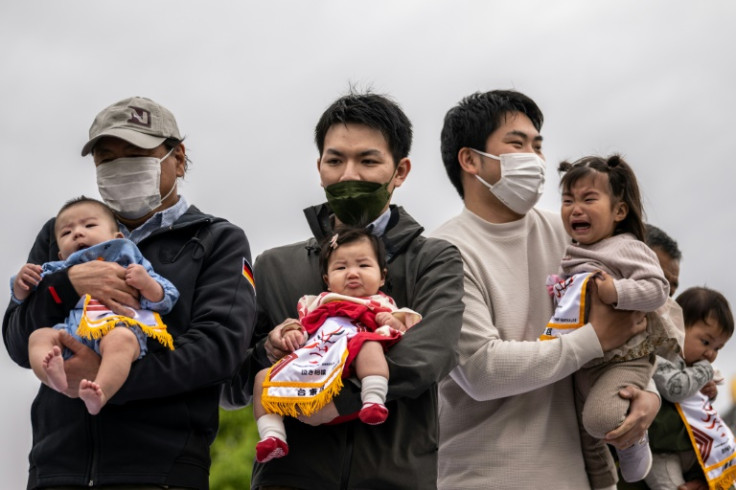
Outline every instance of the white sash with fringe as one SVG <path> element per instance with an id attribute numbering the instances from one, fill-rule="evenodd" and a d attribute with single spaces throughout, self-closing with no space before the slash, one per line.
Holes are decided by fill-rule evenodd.
<path id="1" fill-rule="evenodd" d="M 271 367 L 263 385 L 262 403 L 267 412 L 296 417 L 303 414 L 308 416 L 325 406 L 342 389 L 342 373 L 348 353 L 347 343 L 357 332 L 357 328 L 351 319 L 346 317 L 328 317 L 304 346 L 284 357 Z"/>
<path id="2" fill-rule="evenodd" d="M 699 463 L 711 489 L 726 490 L 736 481 L 736 468 L 734 464 L 736 456 L 736 444 L 733 433 L 713 408 L 707 396 L 699 392 L 689 398 L 675 404 L 687 430 Z"/>
<path id="3" fill-rule="evenodd" d="M 158 313 L 150 310 L 134 310 L 134 316 L 130 317 L 116 314 L 99 301 L 92 298 L 88 293 L 81 298 L 77 305 L 77 309 L 81 306 L 83 310 L 76 333 L 80 337 L 88 339 L 99 339 L 121 323 L 131 327 L 137 327 L 146 335 L 156 340 L 170 349 L 174 351 L 173 339 Z"/>

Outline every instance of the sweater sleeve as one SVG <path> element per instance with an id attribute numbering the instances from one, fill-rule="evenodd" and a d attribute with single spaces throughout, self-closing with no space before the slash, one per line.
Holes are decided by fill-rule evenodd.
<path id="1" fill-rule="evenodd" d="M 686 366 L 685 362 L 681 360 L 672 362 L 658 355 L 657 360 L 656 368 L 653 378 L 660 393 L 665 399 L 671 402 L 676 403 L 690 397 L 698 392 L 709 381 L 713 379 L 714 371 L 711 365 L 708 361 L 702 360 L 695 363 L 690 367 Z"/>
<path id="2" fill-rule="evenodd" d="M 502 398 L 532 391 L 560 380 L 572 374 L 589 361 L 604 354 L 592 326 L 588 324 L 558 339 L 542 341 L 524 341 L 504 340 L 496 327 L 477 281 L 466 266 L 465 275 L 465 310 L 460 341 L 460 365 L 450 373 L 452 378 L 472 399 L 480 401 Z M 538 327 L 541 334 L 543 325 Z"/>
<path id="3" fill-rule="evenodd" d="M 620 267 L 623 278 L 614 280 L 618 298 L 616 308 L 622 310 L 651 312 L 662 306 L 666 301 L 669 295 L 669 284 L 662 271 L 656 256 L 646 244 L 638 240 L 627 240 L 620 243 L 617 254 L 621 262 Z"/>

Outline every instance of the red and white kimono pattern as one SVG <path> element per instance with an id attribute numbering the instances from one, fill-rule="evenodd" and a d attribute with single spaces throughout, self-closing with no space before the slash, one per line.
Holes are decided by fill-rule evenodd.
<path id="1" fill-rule="evenodd" d="M 376 324 L 375 315 L 380 312 L 390 312 L 408 325 L 412 325 L 422 319 L 419 314 L 407 308 L 398 309 L 392 298 L 382 293 L 363 298 L 357 298 L 329 292 L 324 292 L 317 296 L 303 296 L 298 303 L 299 320 L 309 336 L 305 345 L 283 358 L 271 367 L 263 384 L 262 403 L 267 412 L 291 416 L 310 415 L 325 406 L 342 389 L 342 378 L 351 375 L 350 365 L 365 341 L 379 341 L 387 348 L 397 342 L 403 334 L 397 330 L 381 328 L 380 332 L 375 331 L 381 326 Z"/>

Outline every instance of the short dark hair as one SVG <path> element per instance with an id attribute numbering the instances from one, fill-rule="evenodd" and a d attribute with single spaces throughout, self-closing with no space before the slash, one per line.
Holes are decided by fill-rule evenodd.
<path id="1" fill-rule="evenodd" d="M 364 227 L 342 225 L 335 228 L 334 233 L 324 239 L 321 243 L 319 261 L 322 278 L 327 275 L 329 259 L 334 251 L 342 245 L 360 241 L 361 240 L 368 240 L 374 250 L 379 267 L 382 273 L 387 269 L 387 261 L 385 248 L 380 238 L 374 235 Z"/>
<path id="2" fill-rule="evenodd" d="M 719 292 L 706 287 L 691 287 L 682 292 L 675 300 L 682 308 L 685 327 L 689 328 L 699 321 L 707 322 L 711 320 L 715 320 L 723 332 L 729 336 L 733 334 L 734 330 L 734 322 L 731 310 L 728 302 L 724 296 Z"/>
<path id="3" fill-rule="evenodd" d="M 323 153 L 325 136 L 331 127 L 338 124 L 358 124 L 380 131 L 386 140 L 396 166 L 400 160 L 408 156 L 411 148 L 413 132 L 411 122 L 396 102 L 384 95 L 375 94 L 370 92 L 362 93 L 351 92 L 339 98 L 328 107 L 320 118 L 315 128 L 315 141 L 321 157 Z"/>
<path id="4" fill-rule="evenodd" d="M 57 223 L 59 216 L 65 211 L 75 206 L 89 203 L 98 206 L 109 219 L 116 229 L 118 228 L 117 219 L 112 209 L 103 202 L 83 195 L 66 201 L 56 214 Z M 56 223 L 54 233 L 57 234 Z"/>
<path id="5" fill-rule="evenodd" d="M 623 201 L 628 207 L 627 216 L 615 227 L 614 234 L 631 233 L 640 241 L 645 241 L 645 230 L 643 220 L 644 213 L 638 183 L 632 168 L 618 154 L 614 154 L 609 157 L 588 156 L 571 163 L 564 161 L 560 163 L 558 170 L 561 175 L 560 188 L 563 193 L 569 192 L 572 186 L 579 180 L 596 172 L 607 175 L 608 179 L 612 205 Z"/>
<path id="6" fill-rule="evenodd" d="M 653 225 L 646 223 L 646 244 L 651 248 L 659 248 L 666 254 L 674 260 L 681 260 L 682 255 L 677 242 L 661 229 Z"/>
<path id="7" fill-rule="evenodd" d="M 461 170 L 458 155 L 460 149 L 466 147 L 484 151 L 487 139 L 495 130 L 503 124 L 504 119 L 508 114 L 517 112 L 525 115 L 529 118 L 536 129 L 540 131 L 544 120 L 542 112 L 533 100 L 525 95 L 511 90 L 495 90 L 483 93 L 477 92 L 462 99 L 459 104 L 452 108 L 446 113 L 441 134 L 441 154 L 448 177 L 462 198 L 464 198 L 464 191 L 462 187 Z"/>

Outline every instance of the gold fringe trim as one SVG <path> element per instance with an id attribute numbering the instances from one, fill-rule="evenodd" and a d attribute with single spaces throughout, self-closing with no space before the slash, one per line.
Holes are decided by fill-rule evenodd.
<path id="1" fill-rule="evenodd" d="M 323 408 L 339 393 L 343 386 L 342 373 L 348 353 L 347 349 L 342 353 L 341 362 L 326 378 L 326 380 L 334 376 L 334 380 L 317 395 L 308 397 L 285 397 L 268 395 L 268 388 L 283 386 L 287 388 L 296 388 L 303 387 L 307 389 L 321 386 L 322 383 L 281 382 L 277 384 L 271 382 L 271 372 L 278 363 L 271 367 L 264 382 L 261 402 L 266 412 L 295 418 L 301 415 L 310 416 Z"/>
<path id="2" fill-rule="evenodd" d="M 721 474 L 712 480 L 708 478 L 708 472 L 725 465 L 735 458 L 736 454 L 733 454 L 727 458 L 711 466 L 706 468 L 698 447 L 697 442 L 692 432 L 692 429 L 679 403 L 675 403 L 676 408 L 683 421 L 695 453 L 710 489 L 715 490 L 730 490 L 733 483 L 736 482 L 736 465 L 724 469 Z"/>
<path id="3" fill-rule="evenodd" d="M 171 350 L 174 350 L 173 339 L 166 329 L 166 325 L 162 321 L 158 312 L 152 312 L 157 325 L 148 325 L 130 317 L 119 315 L 109 315 L 97 320 L 92 320 L 88 317 L 87 310 L 88 303 L 91 299 L 90 295 L 85 295 L 83 314 L 81 319 L 76 334 L 83 338 L 92 339 L 99 339 L 108 333 L 113 329 L 123 324 L 128 327 L 138 327 L 145 335 L 154 339 Z"/>

